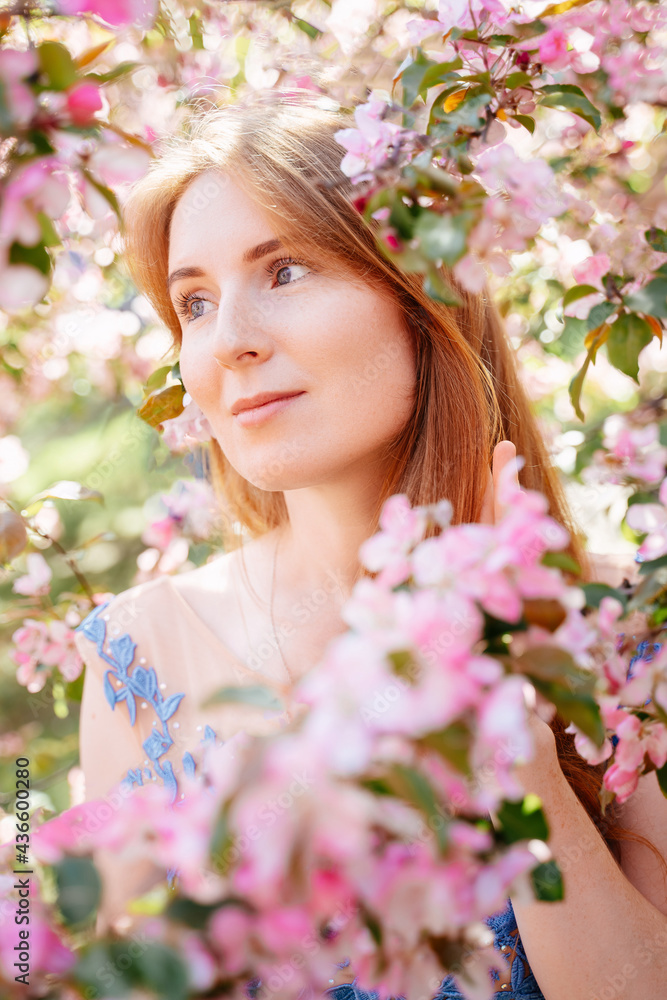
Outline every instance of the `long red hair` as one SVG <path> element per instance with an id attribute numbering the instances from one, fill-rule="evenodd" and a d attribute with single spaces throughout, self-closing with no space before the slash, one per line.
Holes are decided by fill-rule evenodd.
<path id="1" fill-rule="evenodd" d="M 523 487 L 541 491 L 548 500 L 550 514 L 570 532 L 569 552 L 581 566 L 584 580 L 591 575 L 581 539 L 568 509 L 560 479 L 551 464 L 528 399 L 518 376 L 515 358 L 499 312 L 487 291 L 472 294 L 461 286 L 446 267 L 440 271 L 463 301 L 456 309 L 432 299 L 423 289 L 421 275 L 401 270 L 379 250 L 374 231 L 352 203 L 358 191 L 340 169 L 343 150 L 334 137 L 335 130 L 352 125 L 348 112 L 325 110 L 316 94 L 265 95 L 246 102 L 194 113 L 166 143 L 145 177 L 133 188 L 124 211 L 125 256 L 133 279 L 171 332 L 176 354 L 181 342 L 181 325 L 167 292 L 169 233 L 173 209 L 190 182 L 205 171 L 220 170 L 245 189 L 267 214 L 276 233 L 288 248 L 298 248 L 299 255 L 349 268 L 370 284 L 394 295 L 416 346 L 417 378 L 413 416 L 387 450 L 387 474 L 377 505 L 377 516 L 387 496 L 405 492 L 413 505 L 433 503 L 446 497 L 452 503 L 454 523 L 478 521 L 493 448 L 502 439 L 510 439 L 525 462 L 519 478 Z M 226 543 L 239 544 L 238 523 L 251 535 L 259 535 L 281 524 L 287 516 L 283 493 L 262 490 L 238 475 L 214 439 L 210 446 L 210 474 L 227 519 Z M 576 752 L 561 716 L 552 720 L 560 764 L 566 778 L 616 858 L 620 860 L 620 839 L 647 840 L 622 829 L 610 808 L 603 817 L 598 795 L 605 766 L 591 767 Z"/>

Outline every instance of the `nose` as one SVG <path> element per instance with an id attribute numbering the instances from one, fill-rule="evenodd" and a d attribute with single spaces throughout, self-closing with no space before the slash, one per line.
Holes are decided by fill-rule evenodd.
<path id="1" fill-rule="evenodd" d="M 270 357 L 273 347 L 271 339 L 266 329 L 266 318 L 258 307 L 247 300 L 235 299 L 219 306 L 216 321 L 216 328 L 213 355 L 215 362 L 222 368 L 230 370 L 258 363 Z"/>

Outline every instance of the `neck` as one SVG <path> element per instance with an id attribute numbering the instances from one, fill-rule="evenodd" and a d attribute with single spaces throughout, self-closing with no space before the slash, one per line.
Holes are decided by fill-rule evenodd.
<path id="1" fill-rule="evenodd" d="M 375 528 L 374 521 L 384 470 L 368 466 L 364 469 L 351 470 L 344 476 L 332 482 L 284 493 L 289 518 L 281 539 L 279 559 L 283 567 L 283 579 L 302 586 L 319 586 L 324 577 L 335 578 L 343 594 L 348 595 L 357 577 L 360 565 L 358 552 L 362 542 L 372 534 Z"/>

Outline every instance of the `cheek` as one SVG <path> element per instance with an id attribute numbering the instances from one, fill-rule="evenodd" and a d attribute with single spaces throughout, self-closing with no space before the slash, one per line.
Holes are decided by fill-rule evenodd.
<path id="1" fill-rule="evenodd" d="M 184 386 L 193 399 L 210 419 L 214 415 L 206 411 L 210 409 L 211 402 L 219 397 L 219 381 L 216 370 L 217 366 L 213 360 L 209 351 L 205 351 L 184 336 L 179 353 L 179 367 Z"/>
<path id="2" fill-rule="evenodd" d="M 412 336 L 405 328 L 403 318 L 394 305 L 382 299 L 362 297 L 361 301 L 348 303 L 352 308 L 346 309 L 338 324 L 339 335 L 331 370 L 338 372 L 336 391 L 333 395 L 336 405 L 351 417 L 355 414 L 366 419 L 368 429 L 375 427 L 379 434 L 387 435 L 397 431 L 409 417 L 412 410 L 416 384 L 416 357 Z"/>

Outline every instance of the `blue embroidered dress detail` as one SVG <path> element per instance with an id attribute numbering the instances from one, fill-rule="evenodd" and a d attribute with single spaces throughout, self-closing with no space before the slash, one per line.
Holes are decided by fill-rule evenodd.
<path id="1" fill-rule="evenodd" d="M 545 1000 L 530 968 L 519 934 L 511 902 L 508 898 L 506 909 L 486 918 L 485 922 L 495 933 L 494 946 L 509 958 L 510 966 L 511 987 L 496 992 L 492 996 L 500 998 L 514 997 L 518 1000 Z M 355 980 L 351 983 L 336 985 L 325 990 L 324 995 L 335 1000 L 377 1000 L 379 995 L 376 991 L 366 992 L 358 987 Z M 442 982 L 433 1000 L 465 1000 L 464 996 L 457 987 L 454 977 L 449 975 Z M 498 973 L 493 972 L 494 981 L 499 979 Z M 397 1000 L 406 1000 L 402 997 Z"/>
<path id="2" fill-rule="evenodd" d="M 111 601 L 107 601 L 91 611 L 76 629 L 96 644 L 98 656 L 110 665 L 104 676 L 104 693 L 113 711 L 119 702 L 126 701 L 131 724 L 136 724 L 136 698 L 140 699 L 154 710 L 159 723 L 142 745 L 148 759 L 143 766 L 129 769 L 124 780 L 132 785 L 143 785 L 145 780 L 161 779 L 170 792 L 170 801 L 174 803 L 178 790 L 178 783 L 170 761 L 160 761 L 174 743 L 169 730 L 169 721 L 178 709 L 184 693 L 175 693 L 165 698 L 160 689 L 155 668 L 135 665 L 131 672 L 137 643 L 133 642 L 129 633 L 108 640 L 109 652 L 103 649 L 106 638 L 106 621 L 100 616 Z M 195 774 L 196 766 L 191 753 L 187 750 L 182 759 L 184 771 L 189 777 Z M 207 745 L 215 740 L 216 734 L 210 726 L 206 726 L 202 743 Z M 114 687 L 111 677 L 120 682 L 120 687 Z"/>

